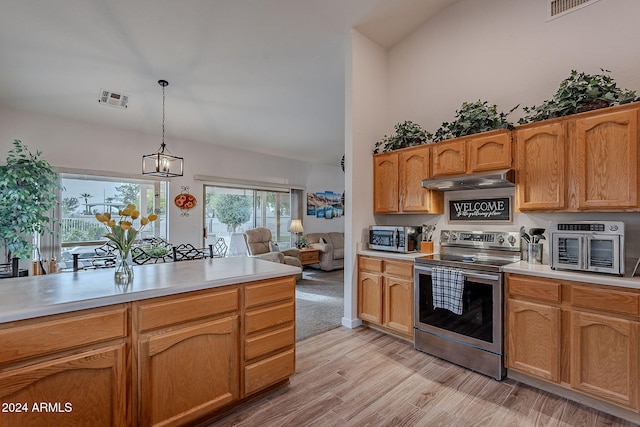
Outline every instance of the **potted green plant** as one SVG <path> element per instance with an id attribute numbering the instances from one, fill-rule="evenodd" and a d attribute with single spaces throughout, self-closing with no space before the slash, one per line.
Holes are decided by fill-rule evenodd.
<path id="1" fill-rule="evenodd" d="M 424 144 L 429 140 L 430 136 L 421 126 L 411 121 L 407 121 L 395 124 L 395 134 L 390 136 L 385 135 L 383 139 L 375 143 L 374 154 L 382 152 L 386 152 L 402 148 Z"/>
<path id="2" fill-rule="evenodd" d="M 513 124 L 507 120 L 507 116 L 517 108 L 517 106 L 513 108 L 507 113 L 499 112 L 496 105 L 489 105 L 487 101 L 478 100 L 477 102 L 464 102 L 459 110 L 456 111 L 454 122 L 444 122 L 433 136 L 433 142 L 437 142 L 469 135 L 489 131 L 503 129 L 513 129 Z"/>
<path id="3" fill-rule="evenodd" d="M 519 121 L 520 124 L 539 121 L 621 104 L 632 102 L 638 99 L 635 91 L 625 90 L 618 88 L 614 80 L 608 75 L 610 71 L 601 69 L 602 74 L 591 75 L 573 70 L 569 76 L 561 82 L 558 89 L 551 100 L 546 100 L 540 106 L 522 107 L 525 114 Z"/>
<path id="4" fill-rule="evenodd" d="M 6 165 L 0 167 L 0 242 L 4 248 L 7 262 L 13 257 L 28 259 L 33 249 L 33 236 L 45 233 L 54 234 L 52 211 L 58 202 L 58 191 L 60 187 L 58 176 L 51 165 L 42 156 L 42 152 L 38 151 L 34 154 L 19 140 L 13 140 L 13 147 L 8 153 Z"/>

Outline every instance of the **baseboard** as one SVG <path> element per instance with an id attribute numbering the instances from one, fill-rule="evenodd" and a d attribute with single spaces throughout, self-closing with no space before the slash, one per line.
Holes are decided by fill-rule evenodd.
<path id="1" fill-rule="evenodd" d="M 362 325 L 362 320 L 359 318 L 353 319 L 349 319 L 343 316 L 342 321 L 342 325 L 348 328 L 353 329 Z"/>

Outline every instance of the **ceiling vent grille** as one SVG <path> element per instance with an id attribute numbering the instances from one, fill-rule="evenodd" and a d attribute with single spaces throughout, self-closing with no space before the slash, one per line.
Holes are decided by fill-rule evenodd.
<path id="1" fill-rule="evenodd" d="M 127 108 L 129 97 L 130 96 L 126 95 L 102 89 L 101 89 L 98 101 L 100 104 L 120 108 Z"/>
<path id="2" fill-rule="evenodd" d="M 554 19 L 569 13 L 597 2 L 598 0 L 547 0 L 547 21 Z"/>

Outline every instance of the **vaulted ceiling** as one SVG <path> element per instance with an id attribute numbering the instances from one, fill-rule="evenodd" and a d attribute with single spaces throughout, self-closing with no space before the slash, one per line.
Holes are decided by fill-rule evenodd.
<path id="1" fill-rule="evenodd" d="M 391 47 L 438 12 L 456 0 L 62 0 L 45 2 L 34 0 L 2 0 L 0 21 L 0 103 L 14 108 L 149 133 L 161 133 L 162 90 L 157 81 L 164 78 L 170 83 L 166 90 L 166 130 L 169 147 L 173 137 L 321 163 L 337 164 L 344 151 L 344 124 L 345 54 L 353 27 L 384 47 Z M 106 107 L 97 103 L 101 89 L 129 95 L 127 109 Z"/>

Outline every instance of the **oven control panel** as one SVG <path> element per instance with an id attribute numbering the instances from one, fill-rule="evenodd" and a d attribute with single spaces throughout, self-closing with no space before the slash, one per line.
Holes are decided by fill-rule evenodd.
<path id="1" fill-rule="evenodd" d="M 519 232 L 489 231 L 478 231 L 456 230 L 442 230 L 440 236 L 440 244 L 444 246 L 454 246 L 482 248 L 499 248 L 505 250 L 519 250 Z"/>

